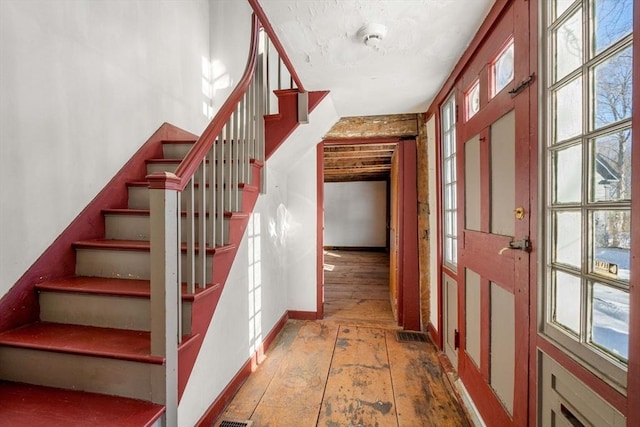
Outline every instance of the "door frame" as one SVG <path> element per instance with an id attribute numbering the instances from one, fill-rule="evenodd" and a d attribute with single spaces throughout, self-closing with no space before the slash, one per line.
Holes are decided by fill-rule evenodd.
<path id="1" fill-rule="evenodd" d="M 417 167 L 416 162 L 417 148 L 416 139 L 384 138 L 367 138 L 363 139 L 324 140 L 317 145 L 317 300 L 316 319 L 322 319 L 324 315 L 324 157 L 324 149 L 325 145 L 358 144 L 370 144 L 396 142 L 397 146 L 396 151 L 399 156 L 400 176 L 400 189 L 399 193 L 401 210 L 399 244 L 402 249 L 402 257 L 399 287 L 398 310 L 399 314 L 398 325 L 407 330 L 420 331 L 420 297 L 417 224 Z"/>

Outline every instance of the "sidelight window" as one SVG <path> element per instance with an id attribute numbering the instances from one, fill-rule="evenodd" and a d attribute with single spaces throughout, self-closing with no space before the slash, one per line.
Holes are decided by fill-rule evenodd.
<path id="1" fill-rule="evenodd" d="M 545 319 L 542 332 L 592 370 L 601 374 L 614 386 L 625 389 L 628 357 L 630 252 L 631 238 L 631 186 L 632 12 L 633 0 L 555 0 L 543 3 L 546 38 L 543 45 L 546 69 L 542 76 L 545 86 L 543 149 L 544 185 L 544 253 Z"/>
<path id="2" fill-rule="evenodd" d="M 457 263 L 457 203 L 456 199 L 457 195 L 456 160 L 456 107 L 453 93 L 442 106 L 441 111 L 442 151 L 442 166 L 443 212 L 443 259 L 445 264 L 455 270 Z"/>

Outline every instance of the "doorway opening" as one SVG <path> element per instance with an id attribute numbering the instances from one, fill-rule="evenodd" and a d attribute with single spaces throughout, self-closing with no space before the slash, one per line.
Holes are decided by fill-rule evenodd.
<path id="1" fill-rule="evenodd" d="M 414 308 L 405 303 L 406 298 L 418 302 L 417 263 L 406 262 L 418 252 L 406 250 L 406 241 L 415 240 L 415 233 L 407 240 L 406 234 L 416 227 L 416 215 L 411 216 L 411 206 L 415 205 L 405 193 L 406 188 L 415 188 L 415 168 L 413 168 L 413 186 L 407 184 L 412 181 L 404 169 L 404 157 L 411 154 L 404 141 L 392 140 L 323 142 L 318 149 L 319 162 L 318 167 L 322 172 L 322 187 L 319 183 L 319 237 L 322 247 L 322 275 L 319 279 L 319 311 L 324 317 L 343 320 L 372 322 L 419 331 L 419 302 Z M 410 274 L 413 267 L 417 274 Z M 415 152 L 415 139 L 412 146 Z"/>

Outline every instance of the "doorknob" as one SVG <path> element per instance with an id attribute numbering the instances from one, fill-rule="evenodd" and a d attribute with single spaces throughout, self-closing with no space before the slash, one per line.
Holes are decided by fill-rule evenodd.
<path id="1" fill-rule="evenodd" d="M 524 207 L 519 207 L 514 210 L 514 215 L 516 219 L 521 220 L 523 219 L 525 215 L 525 211 Z"/>

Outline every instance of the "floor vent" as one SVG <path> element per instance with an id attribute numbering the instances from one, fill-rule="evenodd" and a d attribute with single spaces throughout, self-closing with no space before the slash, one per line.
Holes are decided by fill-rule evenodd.
<path id="1" fill-rule="evenodd" d="M 423 333 L 417 332 L 397 331 L 397 340 L 400 342 L 427 342 L 427 336 Z"/>
<path id="2" fill-rule="evenodd" d="M 250 420 L 244 421 L 233 421 L 225 420 L 220 423 L 219 427 L 250 427 L 253 425 L 253 421 L 248 421 Z"/>

